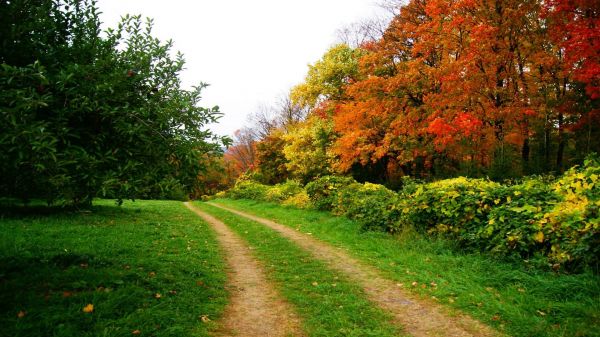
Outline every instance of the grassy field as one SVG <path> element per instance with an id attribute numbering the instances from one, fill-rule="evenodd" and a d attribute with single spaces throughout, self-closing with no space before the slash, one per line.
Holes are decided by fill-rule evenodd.
<path id="1" fill-rule="evenodd" d="M 350 336 L 403 336 L 399 330 L 390 323 L 391 317 L 368 301 L 362 289 L 349 281 L 342 275 L 330 269 L 294 244 L 274 231 L 254 222 L 217 208 L 196 201 L 195 206 L 225 222 L 228 226 L 248 242 L 272 279 L 276 282 L 282 294 L 296 309 L 302 320 L 303 327 L 308 336 L 319 337 Z"/>
<path id="2" fill-rule="evenodd" d="M 224 286 L 226 276 L 223 261 L 213 233 L 199 218 L 184 207 L 181 202 L 155 201 L 126 202 L 122 207 L 114 207 L 114 201 L 97 201 L 91 212 L 68 211 L 44 208 L 14 209 L 8 213 L 4 210 L 0 218 L 0 336 L 12 336 L 206 336 L 221 314 L 227 301 L 227 293 Z"/>
<path id="3" fill-rule="evenodd" d="M 590 274 L 567 275 L 541 271 L 527 267 L 521 263 L 512 264 L 491 259 L 482 255 L 457 253 L 446 241 L 425 240 L 411 233 L 396 237 L 383 233 L 361 232 L 357 224 L 347 219 L 333 216 L 325 212 L 295 209 L 256 201 L 219 199 L 215 202 L 272 219 L 291 227 L 298 229 L 333 245 L 346 248 L 349 253 L 382 270 L 385 274 L 421 296 L 432 298 L 453 308 L 459 309 L 511 335 L 520 336 L 600 336 L 600 277 Z"/>

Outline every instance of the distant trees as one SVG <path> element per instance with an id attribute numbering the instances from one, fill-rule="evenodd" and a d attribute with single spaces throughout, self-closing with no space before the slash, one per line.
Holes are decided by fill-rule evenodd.
<path id="1" fill-rule="evenodd" d="M 95 196 L 113 197 L 118 199 L 148 197 L 185 197 L 193 188 L 199 172 L 206 168 L 207 154 L 218 154 L 225 139 L 217 137 L 203 127 L 208 123 L 214 122 L 221 116 L 217 108 L 199 107 L 203 83 L 191 90 L 182 89 L 179 76 L 184 64 L 182 55 L 171 56 L 171 42 L 163 43 L 151 35 L 152 21 L 143 23 L 139 17 L 127 16 L 116 28 L 101 36 L 97 7 L 94 0 L 12 0 L 0 2 L 0 192 L 3 196 L 27 199 L 44 197 L 49 203 L 60 200 L 89 205 Z"/>
<path id="2" fill-rule="evenodd" d="M 574 164 L 581 163 L 587 154 L 600 151 L 600 2 L 579 0 L 523 1 L 503 0 L 481 1 L 410 0 L 405 3 L 395 0 L 383 2 L 393 17 L 383 29 L 378 29 L 381 20 L 367 21 L 347 28 L 340 35 L 352 45 L 343 44 L 334 46 L 309 68 L 304 82 L 293 88 L 290 95 L 292 102 L 309 109 L 308 118 L 283 129 L 286 176 L 307 181 L 331 172 L 351 174 L 356 180 L 400 184 L 402 176 L 409 175 L 427 179 L 461 175 L 499 179 L 517 177 L 528 174 L 559 173 Z"/>

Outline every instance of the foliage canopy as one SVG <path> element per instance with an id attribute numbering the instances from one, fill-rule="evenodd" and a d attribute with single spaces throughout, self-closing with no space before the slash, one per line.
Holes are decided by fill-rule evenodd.
<path id="1" fill-rule="evenodd" d="M 50 203 L 60 199 L 88 205 L 95 196 L 122 198 L 159 197 L 184 198 L 194 184 L 206 161 L 206 154 L 219 154 L 221 144 L 228 141 L 214 135 L 203 127 L 209 123 L 216 122 L 220 115 L 218 107 L 204 108 L 199 106 L 201 91 L 206 85 L 202 84 L 190 90 L 183 89 L 179 75 L 184 65 L 182 54 L 173 55 L 170 41 L 163 43 L 151 35 L 152 21 L 143 22 L 139 16 L 125 16 L 117 28 L 101 34 L 98 10 L 94 0 L 16 0 L 0 2 L 0 31 L 2 38 L 0 56 L 0 192 L 5 196 L 23 198 L 44 198 Z"/>

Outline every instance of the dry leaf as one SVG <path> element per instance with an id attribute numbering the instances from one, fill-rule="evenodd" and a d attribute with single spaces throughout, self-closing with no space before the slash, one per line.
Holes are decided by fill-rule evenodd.
<path id="1" fill-rule="evenodd" d="M 318 284 L 315 280 L 315 282 L 312 282 L 313 287 L 314 286 L 318 286 Z"/>
<path id="2" fill-rule="evenodd" d="M 159 299 L 163 296 L 159 293 L 157 293 L 153 296 L 157 299 Z"/>
<path id="3" fill-rule="evenodd" d="M 211 321 L 207 315 L 202 315 L 200 318 L 202 322 L 207 323 L 205 322 L 209 322 Z"/>
<path id="4" fill-rule="evenodd" d="M 72 292 L 68 291 L 63 291 L 63 295 L 62 293 L 63 298 L 67 298 L 72 296 L 73 294 Z"/>
<path id="5" fill-rule="evenodd" d="M 418 285 L 418 282 L 415 281 L 410 284 L 414 287 Z"/>
<path id="6" fill-rule="evenodd" d="M 141 334 L 141 331 L 139 330 L 136 330 L 132 331 L 133 336 L 134 335 L 138 335 Z"/>
<path id="7" fill-rule="evenodd" d="M 88 313 L 92 313 L 94 310 L 94 306 L 93 304 L 89 304 L 85 306 L 82 310 L 83 312 Z"/>
<path id="8" fill-rule="evenodd" d="M 18 312 L 17 316 L 19 319 L 24 317 L 26 316 L 26 312 L 21 310 L 21 311 Z"/>

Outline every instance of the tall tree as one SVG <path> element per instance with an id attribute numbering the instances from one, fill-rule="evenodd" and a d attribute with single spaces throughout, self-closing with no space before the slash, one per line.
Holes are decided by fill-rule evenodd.
<path id="1" fill-rule="evenodd" d="M 198 173 L 205 167 L 203 158 L 208 153 L 217 153 L 225 140 L 215 136 L 203 127 L 219 118 L 218 108 L 204 108 L 199 105 L 203 83 L 191 90 L 182 89 L 179 75 L 185 65 L 182 55 L 171 56 L 171 42 L 163 43 L 151 35 L 152 22 L 143 23 L 139 17 L 126 16 L 117 28 L 101 35 L 96 3 L 92 0 L 16 0 L 1 2 L 0 32 L 2 36 L 0 83 L 0 189 L 3 195 L 24 198 L 44 198 L 51 202 L 58 199 L 88 205 L 95 196 L 123 198 L 151 197 L 156 184 L 191 191 Z"/>

